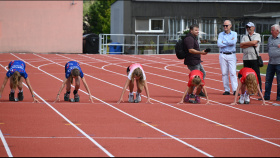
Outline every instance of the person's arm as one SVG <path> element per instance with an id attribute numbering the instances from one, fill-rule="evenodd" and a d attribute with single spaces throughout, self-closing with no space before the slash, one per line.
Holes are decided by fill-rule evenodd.
<path id="1" fill-rule="evenodd" d="M 83 77 L 82 80 L 85 87 L 89 95 L 89 99 L 93 104 L 93 101 L 91 93 L 89 88 L 86 82 L 85 77 Z"/>
<path id="2" fill-rule="evenodd" d="M 223 38 L 223 34 L 221 32 L 218 37 L 217 46 L 221 48 L 228 46 L 224 44 Z"/>
<path id="3" fill-rule="evenodd" d="M 123 100 L 123 96 L 131 80 L 127 79 L 124 87 L 119 100 L 117 103 L 118 104 L 122 103 L 120 102 L 125 102 Z"/>
<path id="4" fill-rule="evenodd" d="M 55 101 L 54 102 L 60 101 L 59 96 L 62 90 L 65 86 L 66 83 L 68 79 L 66 78 L 65 78 L 60 88 Z"/>
<path id="5" fill-rule="evenodd" d="M 237 42 L 237 32 L 236 34 L 234 31 L 233 36 L 231 39 L 227 40 L 227 44 L 228 46 L 232 46 L 236 44 Z"/>
<path id="6" fill-rule="evenodd" d="M 263 103 L 262 105 L 266 105 L 265 102 L 262 92 L 261 93 L 260 88 L 258 84 L 258 92 L 260 95 L 262 99 Z"/>
<path id="7" fill-rule="evenodd" d="M 239 81 L 241 80 L 238 81 L 238 85 L 235 95 L 234 102 L 230 104 L 233 105 L 237 105 L 237 100 L 238 94 L 242 85 L 243 84 Z"/>
<path id="8" fill-rule="evenodd" d="M 9 78 L 6 76 L 5 77 L 3 83 L 0 90 L 0 98 L 1 98 L 3 91 Z"/>
<path id="9" fill-rule="evenodd" d="M 31 85 L 28 77 L 25 79 L 25 80 L 28 87 L 31 93 L 33 99 L 33 103 L 36 102 L 40 103 L 39 102 L 35 97 L 35 94 L 34 93 Z"/>
<path id="10" fill-rule="evenodd" d="M 201 51 L 198 51 L 194 49 L 188 49 L 189 51 L 189 53 L 196 54 L 206 55 L 208 52 L 205 52 L 205 50 Z"/>
<path id="11" fill-rule="evenodd" d="M 146 92 L 147 98 L 147 102 L 145 103 L 149 103 L 152 104 L 150 101 L 150 97 L 148 87 L 147 82 L 148 81 L 144 80 L 144 87 Z"/>
<path id="12" fill-rule="evenodd" d="M 210 104 L 209 101 L 208 95 L 206 89 L 205 85 L 204 87 L 203 85 L 203 90 L 207 100 L 207 103 L 205 104 Z"/>
<path id="13" fill-rule="evenodd" d="M 240 43 L 240 47 L 242 48 L 246 48 L 254 46 L 257 47 L 258 46 L 258 42 L 260 41 L 254 40 L 252 41 L 244 42 Z"/>
<path id="14" fill-rule="evenodd" d="M 187 93 L 188 93 L 189 88 L 188 85 L 183 95 L 181 101 L 177 104 L 183 104 L 184 103 L 184 99 Z"/>

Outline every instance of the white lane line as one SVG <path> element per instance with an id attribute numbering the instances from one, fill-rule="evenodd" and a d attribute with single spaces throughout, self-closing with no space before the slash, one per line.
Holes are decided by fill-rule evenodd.
<path id="1" fill-rule="evenodd" d="M 70 124 L 81 133 L 86 137 L 98 147 L 105 153 L 110 157 L 114 157 L 113 155 L 104 148 L 97 142 L 88 135 L 82 130 L 78 127 L 62 114 L 57 110 L 53 107 L 40 96 L 34 91 L 35 95 L 39 98 L 47 105 L 53 110 L 60 116 Z M 20 58 L 17 56 L 13 54 L 10 55 L 12 55 L 28 64 L 33 67 L 37 69 L 38 68 Z M 27 87 L 27 86 L 25 83 L 24 85 Z M 40 70 L 43 72 L 45 71 Z M 63 80 L 58 79 L 61 81 Z M 53 75 L 52 77 L 54 77 Z"/>
<path id="2" fill-rule="evenodd" d="M 251 114 L 262 117 L 273 120 L 279 122 L 280 122 L 280 120 L 266 116 L 252 112 L 242 109 L 232 106 L 218 102 L 217 101 L 209 100 L 211 102 L 221 105 L 231 108 L 241 111 Z M 183 93 L 184 93 L 184 92 L 170 88 L 159 85 L 149 82 L 147 83 L 166 89 L 168 89 L 176 92 Z M 127 75 L 117 73 L 109 70 L 103 69 L 106 71 L 120 75 L 125 76 Z M 99 59 L 93 58 L 83 55 L 84 56 L 88 58 L 96 60 L 101 60 Z M 119 66 L 120 67 L 124 67 L 116 64 L 110 63 L 113 65 Z M 93 66 L 92 66 L 88 64 L 88 66 L 90 66 L 95 68 L 100 69 L 100 68 Z M 102 61 L 105 63 L 109 63 L 110 62 Z M 220 91 L 218 89 L 212 88 L 213 89 Z M 268 103 L 273 103 L 271 102 L 265 101 Z M 201 99 L 206 100 L 205 98 L 201 98 Z M 123 60 L 125 59 L 121 59 L 119 60 Z M 181 81 L 184 82 L 186 81 Z M 111 58 L 113 58 L 112 56 Z M 253 97 L 252 99 L 254 99 Z M 255 100 L 257 100 L 256 98 Z"/>
<path id="3" fill-rule="evenodd" d="M 149 124 L 144 121 L 137 118 L 132 115 L 129 114 L 121 110 L 110 104 L 99 99 L 94 96 L 91 96 L 94 98 L 105 104 L 122 113 L 138 121 L 163 134 L 168 136 L 177 141 L 203 154 L 206 156 L 210 157 L 214 157 L 213 156 L 197 148 L 192 145 L 185 142 L 159 129 Z M 35 55 L 51 62 L 61 66 L 64 67 L 64 65 L 59 64 L 55 62 L 41 56 L 37 54 L 33 54 Z M 99 79 L 95 77 L 88 75 L 85 73 L 84 73 L 85 75 L 90 77 L 104 82 L 104 80 Z M 53 77 L 55 78 L 57 78 L 52 75 L 46 72 L 46 74 L 48 74 Z M 110 83 L 105 81 L 105 83 L 109 84 Z M 87 94 L 86 92 L 81 90 L 83 92 L 86 94 Z M 58 56 L 62 56 L 62 57 L 64 56 L 60 55 Z M 117 87 L 121 88 L 120 86 Z M 118 85 L 113 85 L 116 86 Z M 67 58 L 66 56 L 65 58 Z M 43 71 L 42 69 L 41 71 Z"/>
<path id="4" fill-rule="evenodd" d="M 172 140 L 172 138 L 164 137 L 96 137 L 92 136 L 92 138 L 97 139 L 109 139 L 126 140 L 162 140 Z M 87 139 L 87 138 L 79 136 L 73 137 L 54 137 L 56 136 L 48 137 L 37 137 L 19 136 L 6 136 L 6 139 Z M 178 139 L 187 140 L 255 140 L 255 138 L 190 138 L 178 137 Z M 262 139 L 271 140 L 280 140 L 280 138 L 264 138 Z"/>
<path id="5" fill-rule="evenodd" d="M 9 157 L 13 157 L 13 156 L 7 143 L 5 139 L 1 130 L 0 128 L 0 137 L 4 146 L 7 153 Z M 2 66 L 2 65 L 1 64 L 1 66 Z"/>
<path id="6" fill-rule="evenodd" d="M 178 110 L 191 115 L 196 117 L 200 118 L 209 122 L 211 122 L 220 126 L 222 126 L 229 129 L 237 132 L 254 138 L 265 142 L 276 146 L 279 147 L 280 147 L 280 145 L 266 140 L 250 134 L 236 129 L 234 128 L 232 128 L 217 122 L 203 117 L 192 113 L 181 109 L 173 106 L 169 104 L 156 100 L 152 98 L 150 99 L 152 100 L 162 104 L 163 105 L 165 105 Z M 65 58 L 71 59 L 72 58 L 61 56 L 63 55 L 57 55 Z M 122 89 L 122 87 L 118 86 L 117 87 Z M 111 83 L 110 83 L 110 85 L 115 85 Z M 110 72 L 114 73 L 113 71 Z M 107 81 L 104 82 L 108 83 Z M 146 99 L 146 96 L 142 96 L 145 97 Z M 82 63 L 85 64 L 87 63 Z M 154 128 L 153 125 L 152 127 Z"/>

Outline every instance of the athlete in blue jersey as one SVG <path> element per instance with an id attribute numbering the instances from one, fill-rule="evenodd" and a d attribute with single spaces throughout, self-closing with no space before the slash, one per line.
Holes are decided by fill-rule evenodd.
<path id="1" fill-rule="evenodd" d="M 65 66 L 65 78 L 61 87 L 57 95 L 57 97 L 55 101 L 60 101 L 59 96 L 61 92 L 65 85 L 66 83 L 66 92 L 64 95 L 64 101 L 69 101 L 71 86 L 72 83 L 73 85 L 73 79 L 75 79 L 75 89 L 73 92 L 74 96 L 74 100 L 75 102 L 79 102 L 80 99 L 79 98 L 78 91 L 80 87 L 80 81 L 81 79 L 85 87 L 89 94 L 89 99 L 93 104 L 93 99 L 92 99 L 90 91 L 88 86 L 84 77 L 84 75 L 79 64 L 75 61 L 69 61 Z"/>
<path id="2" fill-rule="evenodd" d="M 3 84 L 0 91 L 0 99 L 2 94 L 2 93 L 9 78 L 10 80 L 10 85 L 11 91 L 9 95 L 9 100 L 12 101 L 17 101 L 17 99 L 15 99 L 14 94 L 17 87 L 19 89 L 18 98 L 19 101 L 22 101 L 24 97 L 23 94 L 23 85 L 22 83 L 24 78 L 32 95 L 34 103 L 39 101 L 36 99 L 28 77 L 28 75 L 25 70 L 26 66 L 24 62 L 19 60 L 14 60 L 9 63 L 8 68 L 9 69 L 5 76 Z"/>

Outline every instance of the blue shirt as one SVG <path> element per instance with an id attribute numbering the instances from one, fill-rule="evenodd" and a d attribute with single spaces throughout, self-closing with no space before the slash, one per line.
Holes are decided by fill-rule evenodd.
<path id="1" fill-rule="evenodd" d="M 221 32 L 218 37 L 218 41 L 217 44 L 220 49 L 220 52 L 236 52 L 237 35 L 237 33 L 233 31 L 232 31 L 228 34 L 224 33 L 226 32 Z"/>
<path id="2" fill-rule="evenodd" d="M 28 76 L 28 75 L 25 70 L 26 66 L 24 62 L 20 60 L 13 60 L 15 61 L 11 61 L 8 66 L 9 69 L 7 73 L 6 74 L 6 75 L 9 79 L 17 70 L 20 74 L 20 75 L 26 79 Z"/>
<path id="3" fill-rule="evenodd" d="M 83 78 L 84 76 L 84 75 L 80 67 L 79 63 L 78 63 L 75 61 L 68 61 L 70 62 L 66 63 L 65 68 L 65 75 L 67 79 L 70 77 L 71 73 L 72 70 L 76 68 L 77 69 L 79 69 L 80 73 L 80 77 Z"/>

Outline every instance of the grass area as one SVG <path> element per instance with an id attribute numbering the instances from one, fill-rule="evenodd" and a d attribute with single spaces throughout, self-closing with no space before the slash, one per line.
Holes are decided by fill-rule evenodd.
<path id="1" fill-rule="evenodd" d="M 260 67 L 260 73 L 262 74 L 266 74 L 267 65 L 263 64 L 265 65 L 262 67 Z M 241 65 L 237 65 L 237 70 L 239 70 L 243 68 L 243 64 Z"/>

